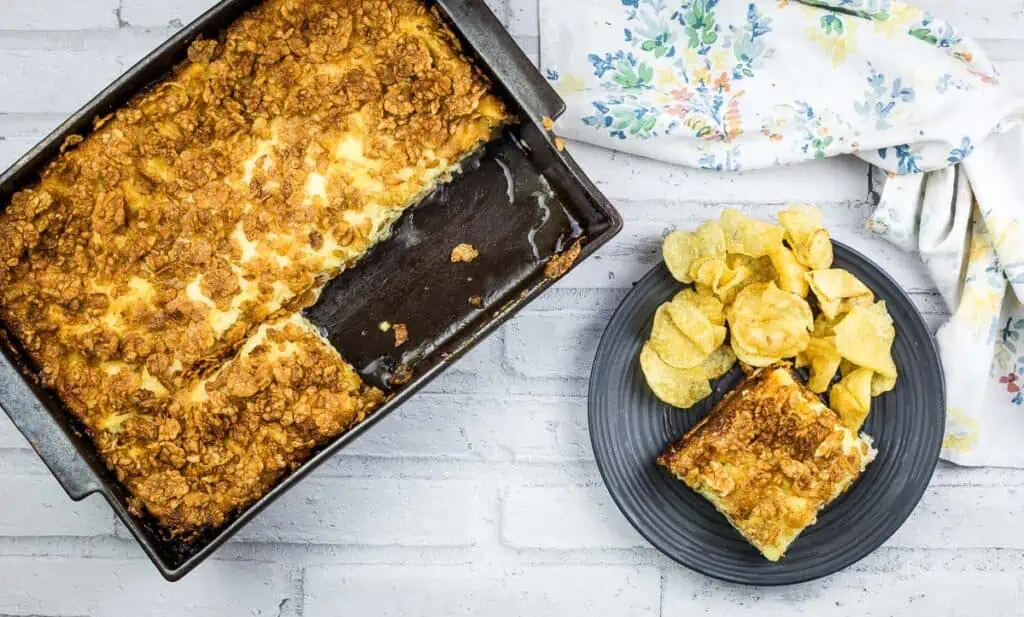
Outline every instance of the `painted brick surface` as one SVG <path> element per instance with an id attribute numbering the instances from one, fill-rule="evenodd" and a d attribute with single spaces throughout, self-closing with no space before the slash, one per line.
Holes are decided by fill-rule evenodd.
<path id="1" fill-rule="evenodd" d="M 567 615 L 653 617 L 659 614 L 658 602 L 660 579 L 657 569 L 642 567 L 529 567 L 503 572 L 487 572 L 464 568 L 401 568 L 374 567 L 370 568 L 319 568 L 308 570 L 304 587 L 306 616 L 327 617 L 343 613 L 355 616 L 406 617 L 452 615 L 529 615 L 533 617 L 561 617 Z"/>
<path id="2" fill-rule="evenodd" d="M 27 615 L 133 617 L 144 615 L 155 617 L 221 617 L 240 615 L 276 616 L 292 597 L 290 573 L 287 568 L 266 564 L 232 563 L 213 561 L 204 564 L 195 575 L 171 586 L 162 580 L 148 562 L 140 560 L 115 560 L 84 558 L 46 558 L 0 557 L 0 580 L 3 584 L 0 594 L 0 615 Z"/>
<path id="3" fill-rule="evenodd" d="M 72 504 L 7 419 L 0 413 L 0 615 L 41 615 L 49 617 L 164 615 L 185 616 L 460 615 L 788 615 L 959 616 L 1020 614 L 1024 538 L 1018 524 L 1024 502 L 1024 470 L 968 469 L 941 464 L 918 510 L 887 545 L 847 571 L 814 583 L 781 589 L 754 589 L 721 584 L 679 567 L 647 546 L 611 502 L 592 457 L 586 419 L 586 380 L 596 345 L 608 317 L 631 287 L 659 258 L 660 239 L 671 229 L 691 226 L 730 205 L 765 217 L 792 201 L 820 204 L 836 238 L 869 255 L 901 282 L 934 328 L 947 312 L 917 261 L 864 232 L 869 184 L 866 165 L 849 157 L 767 171 L 728 175 L 681 168 L 571 142 L 570 151 L 621 212 L 627 224 L 621 235 L 366 435 L 262 514 L 211 561 L 173 587 L 163 582 L 100 497 Z M 160 42 L 214 4 L 216 0 L 0 0 L 0 168 L 6 167 L 73 111 Z M 1018 0 L 920 0 L 924 7 L 953 20 L 967 35 L 979 37 L 1009 84 L 1024 87 L 1024 15 Z M 534 61 L 539 51 L 537 0 L 485 0 Z"/>

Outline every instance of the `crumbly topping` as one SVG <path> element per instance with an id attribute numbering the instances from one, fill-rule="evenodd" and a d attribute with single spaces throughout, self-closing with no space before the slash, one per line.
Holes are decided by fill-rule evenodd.
<path id="1" fill-rule="evenodd" d="M 743 534 L 769 556 L 773 547 L 782 550 L 799 531 L 814 523 L 819 509 L 833 500 L 860 474 L 870 457 L 870 447 L 842 426 L 839 418 L 812 393 L 802 385 L 788 367 L 770 367 L 756 371 L 722 401 L 680 441 L 659 457 L 658 462 L 699 493 L 712 495 L 715 504 Z"/>
<path id="2" fill-rule="evenodd" d="M 464 243 L 460 243 L 452 249 L 450 256 L 450 261 L 453 263 L 468 263 L 473 261 L 479 256 L 479 252 L 472 244 Z"/>
<path id="3" fill-rule="evenodd" d="M 349 429 L 369 415 L 385 399 L 382 392 L 363 383 L 355 371 L 317 333 L 314 327 L 296 314 L 261 326 L 236 357 L 220 366 L 213 374 L 166 398 L 159 414 L 136 414 L 123 421 L 117 429 L 99 432 L 97 442 L 100 450 L 135 497 L 162 522 L 174 529 L 187 530 L 222 524 L 233 510 L 262 496 L 283 475 L 299 466 L 314 448 Z"/>
<path id="4" fill-rule="evenodd" d="M 0 312 L 38 364 L 45 383 L 55 388 L 102 445 L 108 461 L 149 509 L 177 532 L 219 523 L 230 509 L 248 503 L 257 493 L 240 489 L 240 474 L 191 474 L 170 463 L 198 455 L 187 448 L 183 437 L 213 421 L 226 436 L 238 427 L 238 415 L 226 408 L 195 410 L 178 419 L 172 403 L 233 354 L 264 321 L 308 302 L 326 280 L 350 266 L 387 233 L 392 222 L 425 191 L 445 180 L 461 159 L 493 134 L 508 116 L 486 80 L 460 52 L 457 40 L 419 0 L 268 0 L 233 23 L 218 40 L 197 41 L 173 73 L 109 117 L 98 120 L 91 136 L 73 141 L 43 172 L 41 181 L 16 194 L 0 217 Z M 216 492 L 226 497 L 193 510 L 209 518 L 177 514 L 165 505 L 168 494 L 182 500 Z M 305 450 L 297 444 L 282 453 L 278 471 L 295 466 Z M 240 463 L 244 446 L 219 454 Z M 128 426 L 133 432 L 130 453 L 123 444 Z M 238 432 L 241 444 L 259 431 Z M 173 415 L 181 427 L 165 422 Z"/>

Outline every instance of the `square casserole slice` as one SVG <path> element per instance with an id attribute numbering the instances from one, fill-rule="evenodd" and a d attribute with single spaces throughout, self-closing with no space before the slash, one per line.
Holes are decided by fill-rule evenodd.
<path id="1" fill-rule="evenodd" d="M 658 459 L 658 463 L 713 504 L 743 536 L 769 560 L 777 561 L 801 532 L 816 522 L 818 512 L 844 492 L 876 456 L 869 437 L 855 434 L 843 426 L 838 416 L 821 402 L 818 396 L 804 386 L 789 365 L 781 364 L 757 370 L 728 395 L 700 422 L 677 443 L 669 447 Z"/>

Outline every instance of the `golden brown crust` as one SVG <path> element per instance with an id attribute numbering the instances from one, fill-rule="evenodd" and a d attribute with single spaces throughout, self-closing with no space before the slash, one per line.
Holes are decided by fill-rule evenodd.
<path id="1" fill-rule="evenodd" d="M 325 281 L 351 265 L 387 233 L 392 221 L 508 119 L 502 103 L 489 92 L 489 83 L 460 52 L 457 40 L 419 0 L 268 0 L 231 24 L 219 40 L 197 41 L 171 75 L 109 117 L 98 120 L 91 136 L 70 140 L 67 149 L 44 170 L 41 181 L 16 194 L 0 217 L 0 313 L 38 364 L 45 383 L 54 388 L 95 437 L 114 469 L 148 509 L 178 533 L 220 523 L 231 509 L 253 500 L 266 485 L 222 464 L 194 472 L 189 457 L 203 457 L 203 442 L 185 436 L 198 432 L 213 441 L 237 433 L 240 446 L 222 454 L 238 462 L 249 446 L 258 449 L 255 414 L 243 432 L 238 410 L 177 407 L 180 395 L 224 362 L 267 320 L 308 303 Z M 277 470 L 293 467 L 306 455 L 307 441 L 300 439 L 281 452 Z M 206 505 L 168 506 L 172 497 L 184 503 L 200 499 Z"/>
<path id="2" fill-rule="evenodd" d="M 770 558 L 778 558 L 795 535 L 815 521 L 819 510 L 840 494 L 858 477 L 871 455 L 869 445 L 843 428 L 838 417 L 801 383 L 788 364 L 758 369 L 748 377 L 677 443 L 669 447 L 657 461 L 690 487 L 712 500 L 735 527 Z"/>
<path id="3" fill-rule="evenodd" d="M 100 450 L 135 497 L 164 524 L 178 531 L 221 525 L 232 511 L 262 496 L 284 474 L 299 466 L 313 449 L 362 421 L 385 399 L 382 392 L 364 384 L 350 365 L 301 317 L 294 315 L 260 327 L 235 357 L 187 389 L 175 393 L 160 416 L 138 415 L 126 420 L 117 431 L 100 432 L 97 442 Z"/>

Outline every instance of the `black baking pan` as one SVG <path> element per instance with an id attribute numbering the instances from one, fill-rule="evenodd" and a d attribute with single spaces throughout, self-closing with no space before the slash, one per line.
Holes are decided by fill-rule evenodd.
<path id="1" fill-rule="evenodd" d="M 764 586 L 794 584 L 830 575 L 862 559 L 883 544 L 905 522 L 924 494 L 938 461 L 945 425 L 944 377 L 937 347 L 929 328 L 904 290 L 873 262 L 850 248 L 835 242 L 835 265 L 852 273 L 887 303 L 897 334 L 891 351 L 900 375 L 893 390 L 873 399 L 863 432 L 872 437 L 879 454 L 849 490 L 821 512 L 816 523 L 802 533 L 779 562 L 769 562 L 733 528 L 711 503 L 655 463 L 656 457 L 693 428 L 745 377 L 739 366 L 714 382 L 712 396 L 686 410 L 674 408 L 657 399 L 648 387 L 638 363 L 639 351 L 650 334 L 655 310 L 683 288 L 661 263 L 633 287 L 609 322 L 596 353 L 589 387 L 588 420 L 595 457 L 606 487 L 627 520 L 655 547 L 676 561 L 701 573 L 730 582 Z"/>
<path id="2" fill-rule="evenodd" d="M 548 260 L 580 243 L 579 263 L 621 230 L 621 218 L 567 153 L 560 152 L 542 126 L 543 117 L 556 118 L 564 111 L 564 104 L 481 0 L 436 0 L 432 1 L 514 113 L 519 120 L 463 164 L 463 171 L 404 215 L 391 238 L 371 251 L 361 263 L 329 284 L 317 303 L 305 313 L 367 380 L 384 388 L 391 395 L 387 403 L 365 422 L 320 450 L 305 464 L 227 524 L 190 543 L 168 537 L 151 518 L 133 516 L 126 507 L 127 492 L 99 458 L 90 440 L 55 394 L 38 385 L 35 369 L 6 327 L 0 328 L 0 404 L 74 501 L 98 492 L 103 495 L 166 579 L 178 580 L 198 565 L 256 515 L 316 467 L 364 433 L 555 281 L 544 271 Z M 213 38 L 259 0 L 225 0 L 167 41 L 87 104 L 0 176 L 0 204 L 5 207 L 13 193 L 33 182 L 70 135 L 88 135 L 94 119 L 116 110 L 184 59 L 188 45 L 198 37 Z M 475 262 L 453 266 L 449 261 L 450 249 L 462 242 L 473 244 L 482 254 Z M 377 328 L 381 321 L 406 324 L 410 341 L 395 351 L 393 336 Z"/>

